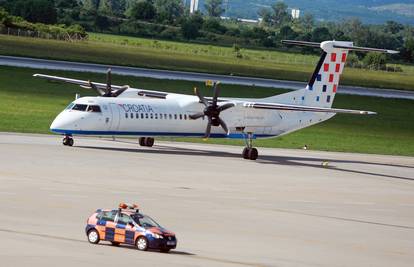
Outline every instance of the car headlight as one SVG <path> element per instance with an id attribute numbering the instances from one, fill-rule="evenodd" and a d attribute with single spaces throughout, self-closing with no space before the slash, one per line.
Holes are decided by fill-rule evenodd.
<path id="1" fill-rule="evenodd" d="M 157 239 L 162 239 L 163 237 L 163 236 L 156 233 L 151 233 L 152 237 L 156 238 Z"/>

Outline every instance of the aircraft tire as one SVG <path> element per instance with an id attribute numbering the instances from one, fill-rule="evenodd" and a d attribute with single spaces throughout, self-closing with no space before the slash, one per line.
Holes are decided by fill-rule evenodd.
<path id="1" fill-rule="evenodd" d="M 155 141 L 154 138 L 148 138 L 150 137 L 146 138 L 145 139 L 145 144 L 147 147 L 151 147 L 153 146 Z"/>
<path id="2" fill-rule="evenodd" d="M 256 148 L 251 148 L 250 150 L 249 148 L 248 157 L 251 160 L 256 160 L 258 157 L 258 152 Z"/>
<path id="3" fill-rule="evenodd" d="M 68 138 L 68 146 L 73 146 L 74 142 L 73 138 Z"/>
<path id="4" fill-rule="evenodd" d="M 145 146 L 146 138 L 145 137 L 141 137 L 140 136 L 139 141 L 140 146 Z"/>
<path id="5" fill-rule="evenodd" d="M 246 146 L 243 150 L 242 155 L 244 159 L 249 159 L 249 155 L 248 157 L 249 151 L 250 149 L 247 147 Z"/>

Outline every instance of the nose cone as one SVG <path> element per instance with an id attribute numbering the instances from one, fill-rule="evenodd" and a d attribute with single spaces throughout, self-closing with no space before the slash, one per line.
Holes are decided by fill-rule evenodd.
<path id="1" fill-rule="evenodd" d="M 58 133 L 70 133 L 67 131 L 76 130 L 76 128 L 77 128 L 75 124 L 76 120 L 76 116 L 70 116 L 69 112 L 68 111 L 64 111 L 58 115 L 54 120 L 50 126 L 50 130 L 53 132 Z"/>

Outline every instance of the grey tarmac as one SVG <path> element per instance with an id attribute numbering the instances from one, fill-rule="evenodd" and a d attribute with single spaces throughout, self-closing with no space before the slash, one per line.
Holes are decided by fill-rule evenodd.
<path id="1" fill-rule="evenodd" d="M 404 157 L 297 150 L 259 148 L 260 155 L 257 162 L 241 159 L 241 147 L 169 142 L 157 142 L 153 148 L 142 148 L 132 139 L 75 138 L 75 147 L 63 147 L 60 136 L 0 133 L 0 245 L 0 266 L 202 266 L 412 266 L 414 259 L 414 157 Z M 167 254 L 152 251 L 142 252 L 128 246 L 114 247 L 104 242 L 94 245 L 88 243 L 84 231 L 87 217 L 97 208 L 114 208 L 122 201 L 138 203 L 143 211 L 177 234 L 178 248 Z"/>
<path id="2" fill-rule="evenodd" d="M 4 56 L 0 56 L 0 65 L 41 69 L 45 69 L 73 71 L 102 73 L 106 73 L 109 66 L 112 70 L 112 74 L 140 77 L 145 77 L 158 79 L 181 80 L 203 82 L 207 80 L 212 80 L 219 81 L 224 84 L 230 84 L 250 86 L 255 86 L 271 88 L 278 88 L 294 90 L 304 89 L 307 83 L 298 81 L 279 80 L 228 75 L 222 75 L 179 71 L 175 71 L 156 69 L 151 69 L 99 64 L 75 62 L 19 57 Z M 354 86 L 348 86 L 340 85 L 338 91 L 341 94 L 369 96 L 389 98 L 408 99 L 414 100 L 414 91 L 409 91 L 390 89 L 383 89 Z"/>

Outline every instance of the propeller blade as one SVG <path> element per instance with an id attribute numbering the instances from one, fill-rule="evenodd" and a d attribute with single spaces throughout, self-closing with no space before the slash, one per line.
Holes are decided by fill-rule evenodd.
<path id="1" fill-rule="evenodd" d="M 213 104 L 212 104 L 215 108 L 217 105 L 218 97 L 220 93 L 219 82 L 216 82 L 214 86 Z"/>
<path id="2" fill-rule="evenodd" d="M 90 81 L 88 81 L 89 85 L 89 87 L 93 89 L 93 90 L 97 92 L 98 95 L 103 96 L 105 95 L 105 92 L 104 92 L 100 89 L 94 84 Z"/>
<path id="3" fill-rule="evenodd" d="M 112 97 L 117 97 L 121 94 L 128 89 L 129 89 L 129 86 L 124 86 L 120 89 L 119 89 L 112 93 L 111 94 Z"/>
<path id="4" fill-rule="evenodd" d="M 112 92 L 111 88 L 112 78 L 111 72 L 111 68 L 110 67 L 107 71 L 107 81 L 106 94 L 110 94 Z"/>
<path id="5" fill-rule="evenodd" d="M 223 105 L 219 107 L 218 108 L 218 109 L 220 112 L 233 107 L 236 105 L 233 103 L 228 103 Z"/>
<path id="6" fill-rule="evenodd" d="M 208 118 L 208 123 L 207 125 L 205 134 L 204 139 L 208 139 L 210 135 L 211 132 L 212 120 L 209 116 Z"/>
<path id="7" fill-rule="evenodd" d="M 202 103 L 207 107 L 208 106 L 208 102 L 206 100 L 200 93 L 197 88 L 198 87 L 194 87 L 194 91 L 195 95 L 197 95 L 201 102 Z"/>
<path id="8" fill-rule="evenodd" d="M 220 118 L 218 118 L 220 124 L 223 129 L 226 133 L 228 135 L 229 135 L 229 131 L 227 126 L 224 121 Z"/>
<path id="9" fill-rule="evenodd" d="M 205 116 L 203 112 L 199 112 L 201 113 L 197 113 L 189 116 L 191 120 L 192 119 L 195 120 L 200 118 L 204 116 Z"/>

